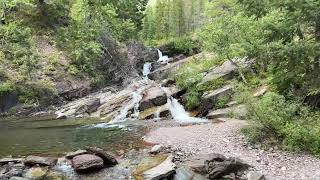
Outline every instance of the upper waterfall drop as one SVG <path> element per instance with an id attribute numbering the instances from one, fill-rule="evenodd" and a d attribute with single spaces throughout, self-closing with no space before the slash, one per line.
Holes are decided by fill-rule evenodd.
<path id="1" fill-rule="evenodd" d="M 149 79 L 148 75 L 151 73 L 152 67 L 152 63 L 148 63 L 150 62 L 146 63 L 145 63 L 143 67 L 143 72 L 144 80 L 146 81 L 150 80 Z"/>
<path id="2" fill-rule="evenodd" d="M 167 56 L 163 56 L 163 54 L 158 48 L 157 52 L 158 50 L 158 54 L 159 58 L 157 62 L 160 62 L 162 64 L 168 64 L 169 62 L 169 57 Z"/>

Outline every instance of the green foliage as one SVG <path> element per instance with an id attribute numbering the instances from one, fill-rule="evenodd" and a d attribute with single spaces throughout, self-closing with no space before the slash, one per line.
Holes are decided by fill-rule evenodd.
<path id="1" fill-rule="evenodd" d="M 26 104 L 32 104 L 34 103 L 42 105 L 47 105 L 52 103 L 57 96 L 57 92 L 52 83 L 47 81 L 42 80 L 42 81 L 31 82 L 27 82 L 24 86 L 19 86 L 20 101 Z"/>
<path id="2" fill-rule="evenodd" d="M 320 65 L 319 59 L 320 55 L 318 50 L 320 46 L 320 23 L 319 19 L 320 5 L 319 1 L 311 0 L 295 2 L 290 0 L 286 1 L 267 0 L 259 2 L 252 0 L 232 0 L 226 1 L 219 0 L 209 3 L 207 14 L 211 21 L 204 26 L 199 34 L 204 44 L 205 49 L 216 53 L 219 58 L 226 59 L 231 59 L 239 57 L 247 57 L 256 59 L 258 71 L 261 72 L 268 70 L 272 78 L 272 82 L 282 94 L 299 93 L 299 96 L 305 97 L 316 93 L 315 89 L 319 89 L 320 85 L 319 79 L 319 73 Z"/>
<path id="3" fill-rule="evenodd" d="M 225 108 L 230 101 L 230 96 L 222 96 L 221 98 L 220 96 L 215 104 L 215 107 L 218 109 Z"/>
<path id="4" fill-rule="evenodd" d="M 12 83 L 8 82 L 4 82 L 0 83 L 0 97 L 7 94 L 8 93 L 13 92 L 15 89 L 15 87 Z"/>
<path id="5" fill-rule="evenodd" d="M 250 101 L 247 104 L 249 112 L 248 113 L 248 118 L 252 124 L 248 128 L 244 129 L 245 134 L 249 137 L 249 140 L 253 142 L 281 143 L 285 149 L 297 151 L 308 151 L 316 154 L 320 154 L 320 148 L 319 144 L 320 140 L 319 135 L 320 128 L 319 123 L 320 118 L 320 113 L 313 112 L 308 108 L 297 102 L 293 101 L 287 101 L 284 96 L 274 93 L 267 93 L 265 96 L 258 100 Z"/>
<path id="6" fill-rule="evenodd" d="M 170 55 L 183 54 L 188 55 L 192 55 L 200 51 L 201 45 L 199 41 L 188 36 L 184 36 L 182 37 L 172 38 L 169 40 L 164 44 L 160 44 L 160 46 L 162 46 L 166 48 L 166 53 Z"/>
<path id="7" fill-rule="evenodd" d="M 145 17 L 143 23 L 143 32 L 142 36 L 144 40 L 151 40 L 168 39 L 174 37 L 181 37 L 185 35 L 196 31 L 203 23 L 205 19 L 203 14 L 206 2 L 203 0 L 177 0 L 173 1 L 169 0 L 155 0 L 147 6 L 145 13 Z"/>

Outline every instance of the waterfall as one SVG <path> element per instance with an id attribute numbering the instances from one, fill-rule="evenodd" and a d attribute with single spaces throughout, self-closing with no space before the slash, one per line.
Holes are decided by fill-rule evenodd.
<path id="1" fill-rule="evenodd" d="M 148 74 L 149 75 L 150 74 L 152 67 L 152 63 L 145 63 L 143 67 L 143 73 L 144 79 L 147 83 L 149 80 Z"/>
<path id="2" fill-rule="evenodd" d="M 158 54 L 159 58 L 157 62 L 160 62 L 162 64 L 168 64 L 169 63 L 169 59 L 168 56 L 163 56 L 162 52 L 158 49 L 157 52 L 158 50 Z"/>
<path id="3" fill-rule="evenodd" d="M 208 121 L 205 119 L 190 117 L 188 113 L 184 108 L 183 105 L 178 102 L 179 101 L 171 96 L 170 97 L 170 92 L 167 88 L 163 87 L 161 88 L 164 90 L 168 97 L 167 104 L 169 110 L 171 114 L 173 119 L 180 123 L 184 124 L 185 123 L 203 123 Z"/>

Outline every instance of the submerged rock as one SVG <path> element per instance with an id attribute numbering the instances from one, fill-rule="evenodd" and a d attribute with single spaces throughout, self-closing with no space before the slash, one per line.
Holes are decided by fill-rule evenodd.
<path id="1" fill-rule="evenodd" d="M 79 172 L 87 172 L 91 170 L 93 171 L 95 170 L 99 170 L 103 168 L 104 167 L 104 163 L 103 159 L 98 156 L 93 155 L 89 154 L 85 154 L 77 156 L 72 159 L 72 165 L 75 170 Z"/>
<path id="2" fill-rule="evenodd" d="M 48 171 L 48 167 L 33 167 L 29 169 L 28 169 L 24 177 L 25 177 L 32 180 L 37 180 L 44 179 Z"/>
<path id="3" fill-rule="evenodd" d="M 56 164 L 57 160 L 56 158 L 47 157 L 33 156 L 29 156 L 25 159 L 24 163 L 25 165 L 30 166 L 38 165 L 49 166 L 54 166 Z"/>

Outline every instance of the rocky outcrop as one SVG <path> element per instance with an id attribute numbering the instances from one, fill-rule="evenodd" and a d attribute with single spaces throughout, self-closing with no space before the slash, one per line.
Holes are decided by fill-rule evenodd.
<path id="1" fill-rule="evenodd" d="M 188 62 L 194 60 L 200 60 L 209 55 L 202 53 L 195 55 L 179 61 L 175 62 L 159 68 L 152 72 L 149 76 L 150 79 L 155 80 L 161 80 L 166 79 L 171 75 L 172 75 L 181 67 Z"/>
<path id="2" fill-rule="evenodd" d="M 154 106 L 159 106 L 163 105 L 167 103 L 167 96 L 165 92 L 159 87 L 153 87 L 151 88 L 146 90 L 143 95 L 143 98 L 140 103 L 139 108 L 140 111 L 143 111 L 149 108 L 156 107 Z"/>
<path id="3" fill-rule="evenodd" d="M 77 156 L 72 159 L 72 165 L 75 170 L 79 172 L 85 172 L 99 170 L 103 168 L 104 167 L 104 163 L 103 159 L 97 156 L 89 154 L 85 154 Z"/>
<path id="4" fill-rule="evenodd" d="M 223 87 L 212 91 L 207 92 L 204 94 L 203 95 L 201 99 L 202 99 L 202 108 L 205 112 L 206 111 L 214 107 L 214 106 L 219 99 L 220 98 L 224 97 L 231 98 L 231 97 L 233 93 L 233 86 L 231 85 L 227 85 Z"/>
<path id="5" fill-rule="evenodd" d="M 243 119 L 245 118 L 247 113 L 247 109 L 245 105 L 236 105 L 238 106 L 234 106 L 227 108 L 221 109 L 210 111 L 209 112 L 206 117 L 206 118 L 211 119 L 226 118 L 230 117 L 234 117 L 239 119 Z"/>
<path id="6" fill-rule="evenodd" d="M 25 165 L 30 166 L 38 165 L 47 166 L 54 166 L 56 164 L 57 160 L 56 158 L 47 157 L 33 156 L 29 156 L 25 159 L 24 163 Z"/>
<path id="7" fill-rule="evenodd" d="M 215 80 L 221 78 L 227 79 L 232 79 L 235 72 L 239 68 L 248 68 L 253 62 L 254 64 L 254 60 L 249 60 L 245 58 L 241 59 L 235 59 L 231 61 L 226 61 L 220 66 L 215 67 L 208 72 L 204 77 L 202 81 L 202 83 L 204 83 Z"/>

